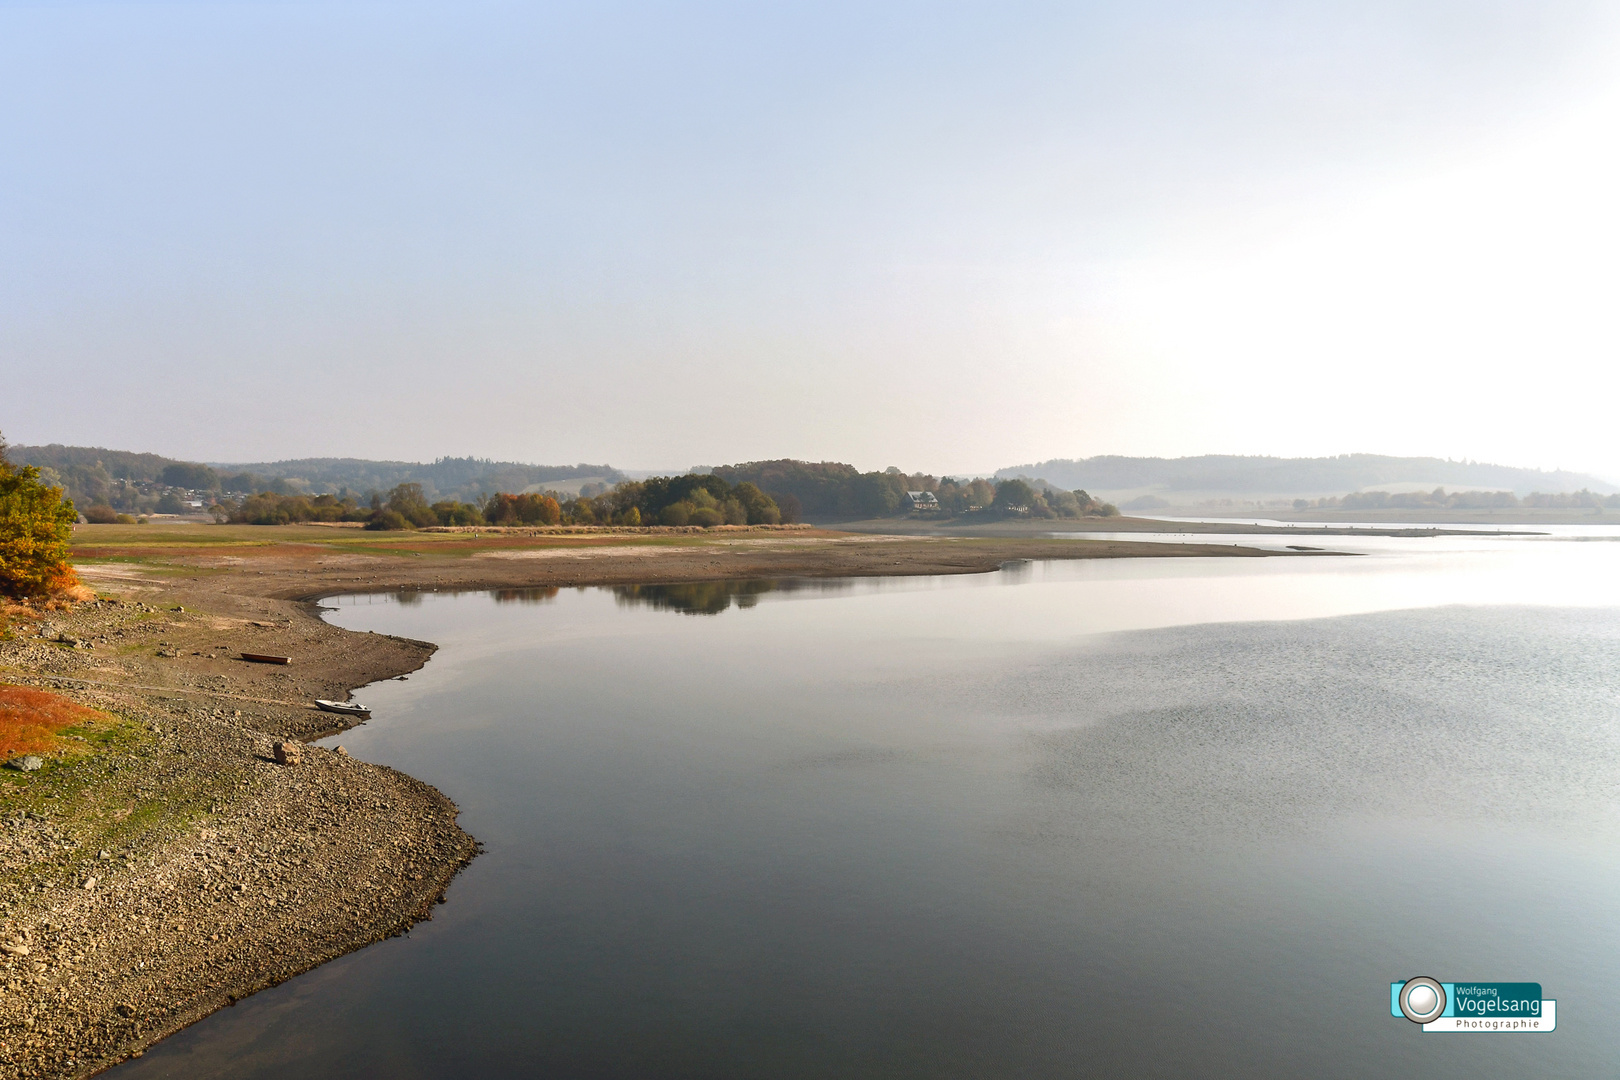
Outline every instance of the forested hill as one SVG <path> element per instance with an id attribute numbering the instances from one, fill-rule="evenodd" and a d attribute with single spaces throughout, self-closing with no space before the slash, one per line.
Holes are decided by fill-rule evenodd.
<path id="1" fill-rule="evenodd" d="M 607 465 L 539 465 L 468 458 L 441 458 L 429 464 L 344 458 L 312 458 L 260 463 L 210 463 L 221 475 L 242 473 L 283 478 L 308 491 L 335 491 L 346 488 L 351 492 L 386 491 L 403 482 L 421 483 L 430 496 L 464 499 L 476 498 L 480 493 L 517 492 L 540 485 L 550 485 L 567 480 L 595 480 L 611 485 L 625 478 L 619 471 Z"/>
<path id="2" fill-rule="evenodd" d="M 430 463 L 327 458 L 241 464 L 188 462 L 155 454 L 53 444 L 9 447 L 8 454 L 16 463 L 40 466 L 48 483 L 61 485 L 80 507 L 107 503 L 119 509 L 140 510 L 151 486 L 235 494 L 273 491 L 282 494 L 316 494 L 346 490 L 358 497 L 408 482 L 420 483 L 429 498 L 473 499 L 496 491 L 515 492 L 542 487 L 575 488 L 580 481 L 597 481 L 610 486 L 625 477 L 610 465 L 536 465 L 471 458 L 446 458 Z"/>
<path id="3" fill-rule="evenodd" d="M 109 478 L 137 481 L 158 481 L 165 467 L 185 463 L 156 454 L 51 444 L 44 446 L 12 446 L 6 452 L 16 462 L 54 470 L 60 473 L 73 469 L 98 470 Z"/>
<path id="4" fill-rule="evenodd" d="M 207 467 L 154 454 L 51 444 L 43 446 L 12 446 L 6 451 L 13 462 L 39 467 L 46 483 L 64 488 L 67 496 L 81 509 L 96 504 L 117 504 L 118 509 L 137 510 L 142 488 L 157 485 L 188 488 L 209 486 L 216 479 Z"/>
<path id="5" fill-rule="evenodd" d="M 1517 494 L 1587 490 L 1603 493 L 1616 492 L 1616 486 L 1591 475 L 1562 471 L 1548 471 L 1428 457 L 1398 457 L 1364 454 L 1320 458 L 1291 458 L 1212 455 L 1171 459 L 1115 456 L 1100 456 L 1087 459 L 1057 459 L 998 470 L 997 478 L 1039 477 L 1065 489 L 1081 488 L 1113 498 L 1137 494 L 1153 494 L 1318 497 L 1380 487 L 1423 485 L 1511 490 Z"/>

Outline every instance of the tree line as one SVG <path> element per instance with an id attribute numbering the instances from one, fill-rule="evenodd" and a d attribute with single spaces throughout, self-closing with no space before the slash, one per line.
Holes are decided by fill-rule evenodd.
<path id="1" fill-rule="evenodd" d="M 117 515 L 184 514 L 190 502 L 238 502 L 244 497 L 268 492 L 283 496 L 334 494 L 339 502 L 363 492 L 386 491 L 403 482 L 420 482 L 431 502 L 482 498 L 481 492 L 522 490 L 557 481 L 601 478 L 611 483 L 625 478 L 608 465 L 543 466 L 476 458 L 440 458 L 429 464 L 351 459 L 306 459 L 217 467 L 150 454 L 53 444 L 10 448 L 13 464 L 38 466 L 47 485 L 61 487 L 91 522 L 118 521 Z"/>
<path id="2" fill-rule="evenodd" d="M 373 493 L 365 505 L 352 497 L 289 495 L 263 491 L 232 505 L 221 503 L 214 507 L 215 518 L 223 522 L 263 525 L 291 524 L 305 522 L 363 522 L 368 529 L 398 530 L 439 526 L 643 525 L 698 526 L 778 524 L 784 519 L 777 504 L 753 483 L 732 484 L 714 474 L 651 478 L 643 481 L 623 481 L 609 490 L 583 490 L 573 497 L 554 492 L 516 494 L 499 492 L 474 502 L 447 500 L 429 502 L 420 483 L 402 482 L 387 493 Z"/>
<path id="3" fill-rule="evenodd" d="M 786 520 L 844 521 L 895 516 L 913 511 L 908 492 L 923 492 L 934 496 L 941 516 L 1072 518 L 1118 514 L 1117 508 L 1080 490 L 1066 491 L 1039 478 L 1021 477 L 997 481 L 905 472 L 897 468 L 866 472 L 844 463 L 777 459 L 716 468 L 713 473 L 732 483 L 750 482 L 769 494 L 778 504 Z"/>
<path id="4" fill-rule="evenodd" d="M 887 471 L 864 473 L 837 463 L 772 462 L 715 469 L 711 472 L 622 481 L 608 490 L 605 484 L 584 485 L 579 494 L 498 492 L 473 502 L 452 500 L 429 501 L 419 483 L 401 483 L 385 494 L 373 493 L 365 505 L 353 497 L 289 495 L 266 491 L 214 509 L 218 520 L 251 524 L 283 524 L 325 521 L 363 522 L 370 529 L 394 530 L 440 526 L 539 526 L 552 525 L 673 526 L 766 525 L 797 522 L 810 515 L 823 522 L 914 513 L 910 492 L 926 492 L 934 498 L 927 511 L 934 516 L 981 518 L 1027 517 L 1045 519 L 1116 515 L 1118 508 L 1083 491 L 1065 491 L 1036 478 L 989 481 Z"/>
<path id="5" fill-rule="evenodd" d="M 1620 509 L 1620 493 L 1604 496 L 1585 489 L 1574 492 L 1550 493 L 1533 492 L 1521 498 L 1510 491 L 1492 491 L 1476 490 L 1447 492 L 1442 486 L 1427 492 L 1392 493 L 1385 491 L 1356 492 L 1341 496 L 1313 499 L 1296 499 L 1293 504 L 1295 509 L 1379 510 L 1384 509 L 1464 510 L 1529 508 L 1534 509 Z"/>

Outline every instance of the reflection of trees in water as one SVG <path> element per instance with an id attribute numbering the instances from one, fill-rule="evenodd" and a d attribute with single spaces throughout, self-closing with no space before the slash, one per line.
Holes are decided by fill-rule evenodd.
<path id="1" fill-rule="evenodd" d="M 513 589 L 492 590 L 490 594 L 497 603 L 543 604 L 552 601 L 559 595 L 560 589 L 554 586 Z"/>
<path id="2" fill-rule="evenodd" d="M 486 590 L 497 603 L 515 603 L 538 604 L 550 602 L 558 596 L 560 589 L 554 586 L 519 588 L 517 589 Z M 468 592 L 486 591 L 482 590 L 447 589 L 430 589 L 426 590 L 400 590 L 392 593 L 393 599 L 403 606 L 419 606 L 429 592 L 437 595 L 458 596 Z"/>
<path id="3" fill-rule="evenodd" d="M 824 593 L 848 592 L 855 584 L 847 580 L 785 579 L 748 579 L 661 584 L 611 586 L 617 603 L 626 607 L 642 606 L 688 614 L 717 615 L 733 607 L 744 609 L 755 607 L 761 594 L 770 592 L 791 593 L 805 592 Z M 562 589 L 556 586 L 531 587 L 487 590 L 438 589 L 396 591 L 388 595 L 403 607 L 420 606 L 428 593 L 453 596 L 468 592 L 484 592 L 498 604 L 546 604 L 556 600 Z"/>
<path id="4" fill-rule="evenodd" d="M 658 610 L 668 610 L 688 614 L 716 615 L 729 609 L 734 604 L 740 608 L 750 608 L 756 604 L 760 594 L 774 590 L 778 583 L 765 580 L 732 580 L 669 584 L 614 586 L 616 601 L 623 606 L 645 605 Z"/>
<path id="5" fill-rule="evenodd" d="M 760 595 L 770 592 L 792 593 L 801 591 L 830 592 L 844 592 L 852 587 L 850 583 L 841 581 L 770 580 L 751 579 L 664 584 L 613 586 L 616 601 L 623 606 L 646 606 L 659 610 L 675 611 L 683 614 L 717 615 L 734 606 L 740 609 L 751 608 L 757 604 Z"/>

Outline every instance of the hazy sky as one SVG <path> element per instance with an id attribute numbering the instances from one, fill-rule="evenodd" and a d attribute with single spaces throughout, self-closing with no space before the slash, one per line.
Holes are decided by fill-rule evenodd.
<path id="1" fill-rule="evenodd" d="M 657 468 L 789 456 L 952 472 L 1099 453 L 1433 454 L 1620 474 L 1620 210 L 1620 10 L 1616 4 L 1451 2 L 650 4 L 0 3 L 0 428 L 11 441 L 95 444 L 217 461 L 334 455 L 427 459 L 448 454 Z"/>

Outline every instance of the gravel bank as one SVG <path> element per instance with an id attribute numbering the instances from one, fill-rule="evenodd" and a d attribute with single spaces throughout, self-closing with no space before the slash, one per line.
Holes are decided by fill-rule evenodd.
<path id="1" fill-rule="evenodd" d="M 264 600 L 247 617 L 227 598 L 185 585 L 118 582 L 130 602 L 101 602 L 11 625 L 13 640 L 0 644 L 0 679 L 52 689 L 107 712 L 113 720 L 38 773 L 0 770 L 0 1078 L 90 1076 L 234 1000 L 429 918 L 454 874 L 474 856 L 475 844 L 456 824 L 456 807 L 438 791 L 401 773 L 309 746 L 294 767 L 275 764 L 273 743 L 330 734 L 344 719 L 308 707 L 313 696 L 345 697 L 349 687 L 415 670 L 432 652 L 431 645 L 336 630 L 317 620 L 308 605 Z M 326 662 L 275 669 L 231 659 L 236 650 L 319 653 Z"/>

